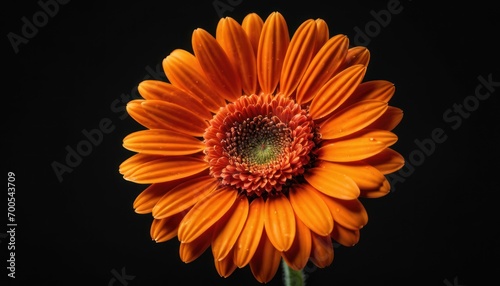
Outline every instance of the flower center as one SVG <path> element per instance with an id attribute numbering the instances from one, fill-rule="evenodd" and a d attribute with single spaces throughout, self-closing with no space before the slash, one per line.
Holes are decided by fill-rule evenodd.
<path id="1" fill-rule="evenodd" d="M 259 95 L 243 96 L 236 101 L 227 105 L 218 112 L 211 121 L 204 135 L 206 147 L 205 152 L 206 159 L 210 165 L 210 175 L 220 179 L 222 184 L 233 186 L 240 191 L 244 191 L 249 195 L 261 195 L 272 192 L 283 191 L 288 184 L 304 173 L 304 169 L 311 162 L 311 152 L 315 145 L 315 132 L 314 123 L 307 111 L 303 109 L 291 99 L 278 94 L 279 95 Z"/>

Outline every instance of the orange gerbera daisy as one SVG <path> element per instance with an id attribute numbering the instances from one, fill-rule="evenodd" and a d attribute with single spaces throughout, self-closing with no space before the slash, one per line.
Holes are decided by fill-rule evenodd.
<path id="1" fill-rule="evenodd" d="M 283 15 L 275 11 L 264 20 L 254 13 L 247 15 L 240 24 L 228 16 L 218 23 L 215 36 L 200 28 L 193 31 L 192 38 L 193 53 L 179 49 L 170 53 L 162 62 L 168 81 L 144 80 L 137 87 L 143 99 L 130 100 L 126 108 L 131 117 L 146 128 L 126 136 L 122 146 L 136 153 L 122 163 L 119 170 L 126 180 L 149 185 L 134 201 L 135 212 L 142 214 L 152 213 L 151 237 L 159 243 L 177 237 L 180 242 L 180 259 L 186 263 L 194 260 L 211 247 L 216 270 L 223 278 L 248 264 L 257 281 L 267 282 L 274 278 L 282 258 L 291 269 L 300 270 L 310 261 L 320 268 L 331 264 L 334 256 L 332 240 L 349 247 L 358 242 L 361 228 L 367 223 L 367 214 L 359 198 L 376 198 L 386 195 L 391 189 L 385 175 L 396 171 L 404 165 L 404 158 L 390 147 L 398 140 L 392 131 L 402 119 L 403 111 L 388 104 L 395 91 L 394 84 L 384 80 L 363 81 L 370 55 L 365 47 L 349 47 L 349 39 L 344 35 L 329 36 L 328 25 L 321 19 L 304 21 L 291 37 Z"/>

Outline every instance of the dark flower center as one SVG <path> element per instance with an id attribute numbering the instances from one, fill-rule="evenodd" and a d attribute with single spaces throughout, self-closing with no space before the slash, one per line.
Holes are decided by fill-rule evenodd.
<path id="1" fill-rule="evenodd" d="M 261 195 L 265 193 L 281 191 L 290 182 L 304 173 L 304 168 L 310 163 L 312 151 L 314 147 L 315 132 L 314 123 L 307 111 L 303 109 L 291 99 L 280 95 L 253 95 L 242 97 L 238 100 L 227 105 L 218 112 L 211 121 L 204 135 L 206 147 L 205 151 L 206 159 L 210 165 L 210 175 L 220 179 L 222 184 L 232 186 L 241 191 L 245 191 L 249 195 Z"/>

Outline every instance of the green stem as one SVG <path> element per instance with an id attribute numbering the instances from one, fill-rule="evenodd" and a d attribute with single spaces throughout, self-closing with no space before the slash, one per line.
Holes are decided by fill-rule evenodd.
<path id="1" fill-rule="evenodd" d="M 298 270 L 294 270 L 288 266 L 288 264 L 282 259 L 283 278 L 285 286 L 304 286 L 305 284 L 305 279 L 304 274 L 302 270 L 296 271 Z"/>

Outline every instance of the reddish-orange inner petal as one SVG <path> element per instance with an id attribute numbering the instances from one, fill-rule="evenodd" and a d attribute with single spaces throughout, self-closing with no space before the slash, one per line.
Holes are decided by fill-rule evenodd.
<path id="1" fill-rule="evenodd" d="M 201 176 L 179 184 L 175 187 L 167 192 L 165 194 L 157 203 L 152 210 L 152 213 L 155 218 L 159 218 L 168 217 L 180 212 L 184 211 L 206 197 L 212 192 L 214 191 L 218 184 L 217 180 L 210 176 Z"/>
<path id="2" fill-rule="evenodd" d="M 181 222 L 178 232 L 178 237 L 181 242 L 186 243 L 192 241 L 198 237 L 217 222 L 232 206 L 237 197 L 237 193 L 233 188 L 227 187 L 223 187 L 211 193 L 206 198 L 201 200 L 189 211 Z"/>
<path id="3" fill-rule="evenodd" d="M 247 219 L 239 237 L 235 245 L 234 250 L 234 261 L 237 266 L 241 268 L 245 266 L 249 263 L 253 256 L 259 244 L 264 227 L 264 214 L 263 216 L 265 202 L 262 197 L 258 197 L 252 201 L 250 205 Z"/>
<path id="4" fill-rule="evenodd" d="M 341 100 L 332 100 L 332 96 L 337 95 L 341 98 L 347 98 L 351 95 L 361 82 L 366 72 L 366 67 L 362 65 L 355 65 L 344 70 L 336 75 L 321 88 L 311 102 L 310 111 L 311 116 L 315 119 L 323 118 L 332 112 L 338 107 Z"/>
<path id="5" fill-rule="evenodd" d="M 278 84 L 280 77 L 284 58 L 290 41 L 288 29 L 286 22 L 282 15 L 278 12 L 272 12 L 264 23 L 259 41 L 257 53 L 257 70 L 258 78 L 262 92 L 266 94 L 272 94 L 275 90 Z"/>
<path id="6" fill-rule="evenodd" d="M 318 194 L 317 190 L 307 184 L 298 184 L 291 187 L 289 192 L 290 202 L 295 213 L 306 226 L 312 231 L 322 235 L 329 235 L 333 228 L 333 219 L 327 205 L 324 202 Z"/>
<path id="7" fill-rule="evenodd" d="M 203 29 L 199 28 L 194 30 L 192 37 L 192 44 L 194 53 L 207 78 L 212 82 L 212 90 L 217 92 L 224 98 L 230 101 L 236 101 L 241 95 L 241 83 L 238 74 L 224 51 L 215 38 Z"/>
<path id="8" fill-rule="evenodd" d="M 335 113 L 320 125 L 321 127 L 320 132 L 322 136 L 322 139 L 334 139 L 349 135 L 362 129 L 368 126 L 384 114 L 388 107 L 388 104 L 382 101 L 366 100 L 356 103 Z"/>
<path id="9" fill-rule="evenodd" d="M 268 234 L 269 239 L 278 251 L 287 251 L 292 245 L 295 235 L 296 227 L 294 215 L 294 211 L 287 197 L 281 193 L 276 194 L 278 195 L 268 197 L 265 204 L 264 217 L 266 233 Z"/>
<path id="10" fill-rule="evenodd" d="M 351 162 L 365 159 L 379 153 L 396 142 L 398 138 L 394 133 L 384 130 L 362 130 L 362 132 L 355 133 L 352 137 L 348 138 L 347 137 L 337 141 L 331 140 L 324 141 L 323 146 L 319 148 L 317 154 L 319 159 L 336 162 Z"/>
<path id="11" fill-rule="evenodd" d="M 242 194 L 236 201 L 231 209 L 227 212 L 226 216 L 228 216 L 227 220 L 222 220 L 217 223 L 215 227 L 214 235 L 212 239 L 212 250 L 214 258 L 218 261 L 225 259 L 232 249 L 242 230 L 249 214 L 249 205 L 248 198 Z M 232 256 L 231 261 L 232 263 Z"/>
<path id="12" fill-rule="evenodd" d="M 140 153 L 158 155 L 173 156 L 194 154 L 203 150 L 205 146 L 200 140 L 188 135 L 173 131 L 161 129 L 155 129 L 151 130 L 143 130 L 131 133 L 123 139 L 123 145 L 126 149 Z"/>

